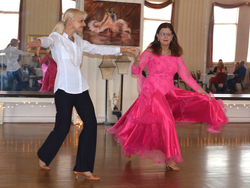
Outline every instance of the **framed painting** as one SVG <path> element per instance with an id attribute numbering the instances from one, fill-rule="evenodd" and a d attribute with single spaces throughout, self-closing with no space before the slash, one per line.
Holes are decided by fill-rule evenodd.
<path id="1" fill-rule="evenodd" d="M 40 37 L 49 37 L 46 35 L 28 35 L 27 38 L 27 42 L 31 42 Z M 41 48 L 40 53 L 45 54 L 47 54 L 48 53 L 50 49 L 48 48 Z M 37 49 L 36 51 L 36 48 L 31 48 L 26 50 L 29 52 L 36 53 Z"/>
<path id="2" fill-rule="evenodd" d="M 111 45 L 128 46 L 139 46 L 140 42 L 140 28 L 141 8 L 141 4 L 135 3 L 126 3 L 103 1 L 85 0 L 84 9 L 88 15 L 85 21 L 86 26 L 83 32 L 83 39 L 88 41 L 93 44 Z"/>

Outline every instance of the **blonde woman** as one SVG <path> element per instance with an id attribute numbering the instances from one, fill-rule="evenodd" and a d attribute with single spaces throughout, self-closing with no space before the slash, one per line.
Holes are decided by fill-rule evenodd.
<path id="1" fill-rule="evenodd" d="M 226 72 L 226 70 L 224 64 L 222 61 L 219 61 L 217 68 L 217 73 L 216 71 L 215 77 L 211 77 L 209 80 L 209 88 L 210 92 L 212 89 L 212 85 L 213 83 L 215 84 L 219 83 L 220 80 L 222 75 L 224 75 L 222 74 Z"/>
<path id="2" fill-rule="evenodd" d="M 83 29 L 86 25 L 84 21 L 87 16 L 86 12 L 75 9 L 68 9 L 63 16 L 63 21 L 59 22 L 49 36 L 40 38 L 30 43 L 27 43 L 27 48 L 36 47 L 38 55 L 41 47 L 51 48 L 53 58 L 57 64 L 57 73 L 54 87 L 56 111 L 56 121 L 54 129 L 49 135 L 44 143 L 38 151 L 39 165 L 42 169 L 50 170 L 49 165 L 56 155 L 69 131 L 71 122 L 72 108 L 75 107 L 84 124 L 83 129 L 79 136 L 78 148 L 74 173 L 77 180 L 80 174 L 81 175 L 90 180 L 98 180 L 101 178 L 92 174 L 94 167 L 96 145 L 97 123 L 93 105 L 88 92 L 89 86 L 81 71 L 80 67 L 82 62 L 83 52 L 86 52 L 91 54 L 110 55 L 118 55 L 124 52 L 129 52 L 139 56 L 139 49 L 135 48 L 130 48 L 110 47 L 94 45 L 82 39 L 78 34 L 82 33 Z"/>

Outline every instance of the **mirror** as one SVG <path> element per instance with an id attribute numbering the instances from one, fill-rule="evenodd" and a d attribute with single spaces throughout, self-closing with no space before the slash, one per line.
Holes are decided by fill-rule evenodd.
<path id="1" fill-rule="evenodd" d="M 22 38 L 19 37 L 20 42 L 18 46 L 20 51 L 21 50 L 24 52 L 35 53 L 35 49 L 27 50 L 25 46 L 25 43 L 33 40 L 38 37 L 44 36 L 48 36 L 51 32 L 59 19 L 60 5 L 59 1 L 50 1 L 28 0 L 22 0 L 22 8 L 24 13 L 22 15 L 20 23 L 19 18 L 20 0 L 10 0 L 2 4 L 0 10 L 0 17 L 2 24 L 6 26 L 7 29 L 2 29 L 0 32 L 0 50 L 4 50 L 13 38 L 16 39 L 18 34 L 18 26 L 21 22 L 21 27 Z M 15 64 L 13 68 L 7 66 L 8 62 L 5 53 L 0 53 L 0 91 L 17 91 L 21 90 L 28 91 L 40 91 L 42 84 L 44 75 L 49 62 L 48 61 L 41 64 L 37 56 L 32 57 L 30 56 L 18 56 L 17 60 L 19 64 Z M 68 8 L 72 8 L 76 7 L 76 1 L 72 0 L 62 0 L 62 12 L 65 12 Z M 42 49 L 40 56 L 41 61 L 45 56 L 48 53 L 49 49 Z M 18 71 L 19 67 L 21 69 Z"/>

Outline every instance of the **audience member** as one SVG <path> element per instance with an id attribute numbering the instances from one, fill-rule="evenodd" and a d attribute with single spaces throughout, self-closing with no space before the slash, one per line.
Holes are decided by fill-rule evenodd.
<path id="1" fill-rule="evenodd" d="M 237 62 L 235 64 L 235 68 L 233 73 L 233 75 L 238 68 L 239 68 L 240 64 L 241 63 Z"/>
<path id="2" fill-rule="evenodd" d="M 29 60 L 29 66 L 36 68 L 39 68 L 40 67 L 39 56 L 35 55 L 34 55 L 31 60 L 30 62 Z"/>
<path id="3" fill-rule="evenodd" d="M 239 65 L 239 68 L 233 72 L 234 76 L 234 78 L 228 80 L 227 82 L 228 92 L 231 93 L 235 93 L 236 91 L 236 83 L 240 83 L 243 79 L 246 74 L 246 68 L 244 67 L 245 61 L 241 61 Z"/>
<path id="4" fill-rule="evenodd" d="M 211 77 L 209 81 L 209 90 L 212 91 L 212 84 L 218 84 L 220 81 L 221 77 L 226 71 L 225 66 L 224 68 L 224 63 L 221 61 L 219 61 L 218 66 L 217 71 L 215 75 L 215 77 Z"/>
<path id="5" fill-rule="evenodd" d="M 29 75 L 35 75 L 36 77 L 36 73 L 35 68 L 39 68 L 40 63 L 39 60 L 39 56 L 35 55 L 35 57 L 34 55 L 30 61 L 29 61 L 28 65 Z"/>
<path id="6" fill-rule="evenodd" d="M 217 66 L 215 66 L 213 72 L 215 75 L 217 72 Z M 222 62 L 223 64 L 223 60 L 221 59 L 219 59 L 218 64 Z M 227 67 L 225 65 L 224 67 L 227 72 Z"/>

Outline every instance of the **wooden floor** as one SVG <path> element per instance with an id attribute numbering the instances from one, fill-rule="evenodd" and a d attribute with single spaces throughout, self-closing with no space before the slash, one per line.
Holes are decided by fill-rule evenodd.
<path id="1" fill-rule="evenodd" d="M 40 170 L 37 164 L 38 160 L 36 154 L 37 150 L 41 145 L 49 133 L 53 128 L 53 124 L 5 124 L 0 126 L 0 188 L 71 188 L 75 187 L 94 188 L 180 188 L 243 188 L 250 187 L 250 124 L 237 123 L 224 126 L 222 134 L 214 134 L 206 133 L 206 124 L 194 124 L 181 126 L 177 127 L 178 134 L 182 155 L 184 162 L 179 164 L 180 172 L 168 171 L 165 164 L 158 164 L 146 159 L 141 159 L 137 156 L 132 156 L 132 160 L 130 163 L 122 154 L 122 149 L 117 143 L 113 141 L 113 136 L 105 133 L 108 127 L 103 125 L 98 125 L 98 137 L 96 161 L 94 173 L 101 177 L 101 181 L 95 181 L 85 180 L 81 177 L 76 181 L 72 170 L 74 166 L 78 137 L 81 127 L 77 126 L 72 126 L 69 134 L 58 154 L 51 164 L 51 171 Z"/>

